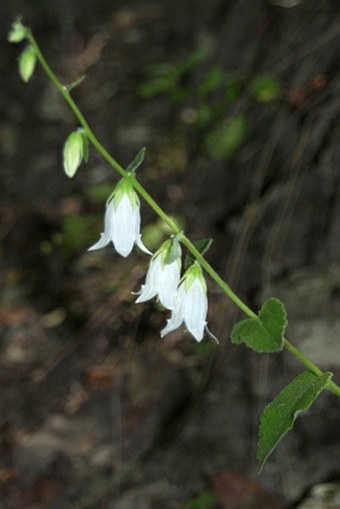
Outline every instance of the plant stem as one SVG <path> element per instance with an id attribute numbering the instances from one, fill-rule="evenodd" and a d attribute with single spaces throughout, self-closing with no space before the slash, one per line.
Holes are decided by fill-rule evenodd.
<path id="1" fill-rule="evenodd" d="M 35 50 L 37 58 L 47 75 L 67 102 L 73 112 L 84 130 L 88 139 L 104 159 L 123 177 L 129 178 L 135 189 L 156 213 L 169 227 L 172 233 L 178 236 L 179 239 L 194 256 L 203 268 L 230 299 L 250 318 L 257 318 L 256 313 L 251 310 L 233 291 L 230 287 L 218 274 L 202 255 L 186 235 L 181 230 L 177 224 L 166 213 L 132 174 L 126 172 L 122 166 L 115 160 L 99 141 L 94 134 L 80 110 L 68 91 L 67 87 L 63 86 L 55 75 L 45 59 L 37 43 L 30 30 L 28 28 L 27 38 Z M 293 345 L 288 340 L 284 339 L 283 346 L 299 359 L 307 368 L 319 377 L 324 373 L 311 361 L 307 358 Z M 328 389 L 340 397 L 340 387 L 330 380 L 328 383 Z"/>

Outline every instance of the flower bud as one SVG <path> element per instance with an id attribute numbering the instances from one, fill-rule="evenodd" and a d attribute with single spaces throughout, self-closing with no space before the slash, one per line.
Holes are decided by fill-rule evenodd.
<path id="1" fill-rule="evenodd" d="M 37 57 L 33 46 L 28 45 L 22 53 L 19 58 L 19 73 L 24 82 L 28 82 L 32 75 L 36 64 Z"/>
<path id="2" fill-rule="evenodd" d="M 23 25 L 22 25 L 21 21 L 15 21 L 12 25 L 12 27 L 8 35 L 8 41 L 11 42 L 17 43 L 22 41 L 27 35 L 27 28 Z"/>
<path id="3" fill-rule="evenodd" d="M 69 178 L 75 177 L 74 176 L 83 159 L 87 160 L 88 144 L 88 140 L 82 129 L 78 129 L 70 134 L 67 139 L 64 146 L 63 155 L 64 171 Z"/>

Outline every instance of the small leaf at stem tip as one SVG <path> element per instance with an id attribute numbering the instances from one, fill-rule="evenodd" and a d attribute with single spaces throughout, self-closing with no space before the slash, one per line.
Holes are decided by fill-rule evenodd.
<path id="1" fill-rule="evenodd" d="M 68 92 L 69 92 L 78 86 L 86 77 L 85 73 L 84 75 L 82 75 L 78 78 L 69 84 L 65 85 L 64 86 L 63 88 Z"/>
<path id="2" fill-rule="evenodd" d="M 286 311 L 282 302 L 275 298 L 269 298 L 263 305 L 259 313 L 258 318 L 251 318 L 243 320 L 236 324 L 231 334 L 231 339 L 232 343 L 237 344 L 243 342 L 249 347 L 260 353 L 267 352 L 267 353 L 280 351 L 283 347 L 284 339 L 284 334 L 287 323 Z"/>
<path id="3" fill-rule="evenodd" d="M 134 173 L 139 167 L 143 162 L 144 160 L 146 148 L 144 146 L 143 148 L 139 150 L 139 151 L 133 160 L 128 166 L 126 170 L 127 173 Z"/>
<path id="4" fill-rule="evenodd" d="M 275 398 L 272 402 L 267 405 L 264 410 L 260 420 L 259 437 L 257 456 L 259 463 L 259 468 L 258 473 L 260 473 L 270 454 L 272 453 L 286 433 L 293 428 L 296 419 L 299 413 L 309 408 L 314 402 L 322 391 L 327 385 L 332 376 L 332 373 L 326 372 L 320 377 L 309 371 L 305 371 L 288 384 Z"/>
<path id="5" fill-rule="evenodd" d="M 12 27 L 8 35 L 8 41 L 11 42 L 16 43 L 20 42 L 27 37 L 27 28 L 21 23 L 20 19 L 17 19 L 12 25 Z"/>
<path id="6" fill-rule="evenodd" d="M 207 252 L 211 245 L 213 241 L 213 239 L 209 238 L 207 239 L 203 239 L 198 241 L 194 243 L 194 245 L 198 251 L 199 251 L 202 256 Z M 195 261 L 196 259 L 194 255 L 190 252 L 186 255 L 185 262 L 185 269 L 189 268 Z"/>

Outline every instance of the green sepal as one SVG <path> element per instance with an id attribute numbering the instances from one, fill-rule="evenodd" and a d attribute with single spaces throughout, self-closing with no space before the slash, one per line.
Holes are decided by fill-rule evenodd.
<path id="1" fill-rule="evenodd" d="M 131 181 L 131 177 L 129 175 L 120 179 L 117 183 L 113 191 L 106 202 L 108 203 L 113 200 L 114 207 L 117 208 L 123 196 L 127 195 L 129 199 L 132 206 L 139 206 L 139 199 L 137 194 L 134 189 Z"/>
<path id="2" fill-rule="evenodd" d="M 305 371 L 297 377 L 291 382 L 277 395 L 273 401 L 266 406 L 261 416 L 259 432 L 259 440 L 257 453 L 257 457 L 259 464 L 259 473 L 270 455 L 273 451 L 286 433 L 293 428 L 296 419 L 299 413 L 307 409 L 312 405 L 323 389 L 325 389 L 333 373 L 327 372 L 320 377 L 309 371 Z"/>
<path id="3" fill-rule="evenodd" d="M 87 163 L 89 158 L 89 142 L 86 134 L 83 130 L 82 134 L 83 144 L 83 151 L 82 158 L 85 163 Z"/>
<path id="4" fill-rule="evenodd" d="M 243 320 L 236 324 L 231 333 L 231 339 L 232 343 L 237 344 L 243 342 L 249 347 L 258 352 L 275 352 L 279 351 L 283 348 L 285 327 L 288 325 L 286 311 L 282 302 L 275 298 L 269 298 L 263 305 L 257 318 L 251 318 Z"/>
<path id="5" fill-rule="evenodd" d="M 181 248 L 179 243 L 176 237 L 169 239 L 164 242 L 158 251 L 158 253 L 160 253 L 162 257 L 162 265 L 170 264 L 177 260 L 180 262 L 181 254 Z"/>
<path id="6" fill-rule="evenodd" d="M 207 239 L 203 239 L 196 242 L 194 242 L 194 245 L 198 251 L 199 251 L 202 256 L 207 252 L 211 245 L 214 239 L 208 238 Z M 194 263 L 196 259 L 194 255 L 190 252 L 186 255 L 184 267 L 187 269 Z"/>
<path id="7" fill-rule="evenodd" d="M 139 151 L 133 160 L 128 166 L 126 170 L 127 173 L 134 174 L 141 164 L 143 163 L 145 155 L 146 149 L 144 146 L 143 148 L 139 150 Z"/>

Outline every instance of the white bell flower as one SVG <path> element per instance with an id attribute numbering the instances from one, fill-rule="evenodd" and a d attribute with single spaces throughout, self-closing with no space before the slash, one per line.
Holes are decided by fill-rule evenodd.
<path id="1" fill-rule="evenodd" d="M 130 254 L 135 243 L 142 251 L 148 254 L 152 254 L 144 245 L 141 240 L 140 227 L 141 220 L 140 215 L 140 202 L 137 194 L 129 181 L 129 176 L 119 181 L 114 190 L 107 203 L 104 222 L 104 230 L 99 241 L 89 248 L 90 251 L 102 248 L 108 245 L 112 241 L 115 249 L 121 256 L 126 257 Z"/>
<path id="2" fill-rule="evenodd" d="M 175 305 L 170 318 L 166 326 L 161 332 L 161 337 L 171 332 L 181 326 L 183 322 L 188 330 L 199 343 L 202 339 L 207 328 L 207 323 L 206 319 L 208 307 L 206 284 L 199 264 L 196 262 L 188 268 L 183 277 L 183 280 L 178 288 Z"/>
<path id="3" fill-rule="evenodd" d="M 157 252 L 152 257 L 146 277 L 145 285 L 142 285 L 141 292 L 135 303 L 141 303 L 158 296 L 160 303 L 166 308 L 170 310 L 174 310 L 177 288 L 180 280 L 181 262 L 181 249 L 176 239 L 170 239 L 163 243 Z"/>

